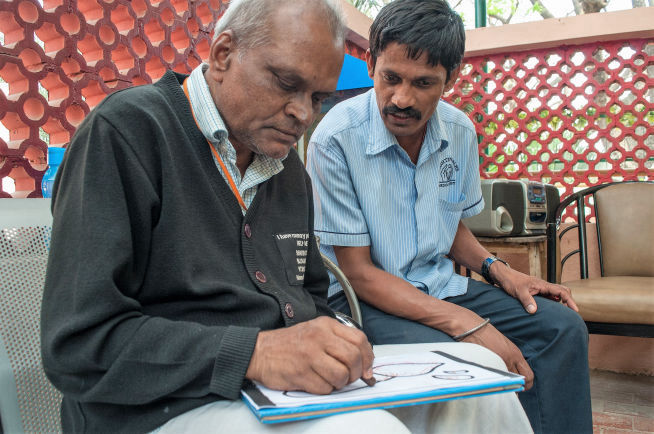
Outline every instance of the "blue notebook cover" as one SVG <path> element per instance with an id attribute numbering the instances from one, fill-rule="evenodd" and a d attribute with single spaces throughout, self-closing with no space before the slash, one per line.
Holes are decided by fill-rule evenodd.
<path id="1" fill-rule="evenodd" d="M 241 392 L 244 401 L 262 423 L 274 423 L 301 420 L 348 412 L 423 404 L 507 392 L 518 392 L 524 389 L 524 378 L 518 375 L 482 366 L 475 363 L 466 361 L 440 351 L 384 357 L 375 359 L 373 370 L 378 383 L 372 387 L 367 386 L 360 380 L 328 395 L 313 395 L 302 392 L 287 392 L 273 391 L 253 382 L 248 382 Z"/>

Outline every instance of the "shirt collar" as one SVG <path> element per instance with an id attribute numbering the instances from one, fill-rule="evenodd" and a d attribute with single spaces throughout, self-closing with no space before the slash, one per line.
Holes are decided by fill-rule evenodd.
<path id="1" fill-rule="evenodd" d="M 373 87 L 370 91 L 369 105 L 368 109 L 370 114 L 371 122 L 371 131 L 366 149 L 366 154 L 371 155 L 380 153 L 393 146 L 399 146 L 396 137 L 386 128 L 376 101 L 376 95 Z M 443 151 L 448 147 L 449 141 L 446 131 L 441 122 L 437 108 L 427 123 L 427 129 L 421 154 L 430 155 L 437 151 Z M 441 143 L 437 150 L 435 143 Z"/>
<path id="2" fill-rule="evenodd" d="M 193 108 L 193 112 L 200 130 L 207 139 L 217 145 L 218 151 L 225 154 L 235 160 L 236 157 L 234 148 L 228 139 L 228 131 L 223 119 L 220 114 L 211 95 L 204 73 L 209 66 L 203 63 L 196 67 L 191 73 L 188 79 L 188 88 L 190 101 Z M 275 159 L 262 154 L 255 154 L 254 161 L 262 160 L 271 166 L 277 173 L 283 169 L 283 165 L 282 161 L 285 160 L 286 156 L 280 159 Z"/>
<path id="3" fill-rule="evenodd" d="M 214 143 L 224 144 L 227 140 L 228 134 L 226 126 L 219 112 L 211 95 L 208 85 L 204 76 L 204 72 L 209 65 L 201 64 L 192 71 L 188 79 L 188 87 L 190 100 L 193 107 L 193 111 L 199 127 L 205 137 Z"/>

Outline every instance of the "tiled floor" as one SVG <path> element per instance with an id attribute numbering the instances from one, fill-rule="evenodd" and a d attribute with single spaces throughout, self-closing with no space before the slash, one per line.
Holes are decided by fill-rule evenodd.
<path id="1" fill-rule="evenodd" d="M 594 434 L 645 433 L 654 433 L 654 377 L 619 374 L 610 372 L 593 370 L 591 374 L 591 391 L 593 415 Z"/>

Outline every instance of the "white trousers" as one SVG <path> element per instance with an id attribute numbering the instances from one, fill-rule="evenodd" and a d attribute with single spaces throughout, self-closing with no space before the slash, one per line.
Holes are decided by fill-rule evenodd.
<path id="1" fill-rule="evenodd" d="M 511 392 L 501 394 L 383 410 L 373 410 L 341 414 L 309 420 L 272 424 L 262 424 L 242 401 L 219 401 L 205 405 L 173 418 L 157 430 L 155 434 L 204 433 L 225 433 L 298 434 L 302 433 L 319 434 L 377 433 L 381 434 L 422 433 L 471 433 L 529 433 L 533 432 L 516 394 Z M 505 370 L 506 367 L 501 358 L 486 348 L 471 343 L 435 343 L 431 344 L 379 345 L 374 347 L 375 356 L 382 356 L 412 352 L 439 350 L 482 365 Z"/>

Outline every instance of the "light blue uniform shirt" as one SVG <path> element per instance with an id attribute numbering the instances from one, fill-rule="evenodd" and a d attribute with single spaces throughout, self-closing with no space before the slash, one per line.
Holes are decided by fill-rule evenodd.
<path id="1" fill-rule="evenodd" d="M 415 165 L 386 128 L 379 112 L 373 89 L 366 93 L 342 102 L 330 110 L 313 133 L 308 150 L 307 169 L 312 179 L 315 205 L 315 233 L 319 236 L 323 252 L 335 260 L 332 246 L 369 246 L 373 263 L 384 270 L 403 279 L 439 299 L 464 294 L 467 289 L 467 279 L 454 273 L 452 261 L 445 256 L 449 253 L 460 219 L 480 213 L 484 204 L 481 194 L 476 134 L 473 124 L 466 115 L 442 100 L 429 121 L 424 142 Z M 337 282 L 332 278 L 330 296 L 340 290 Z"/>

